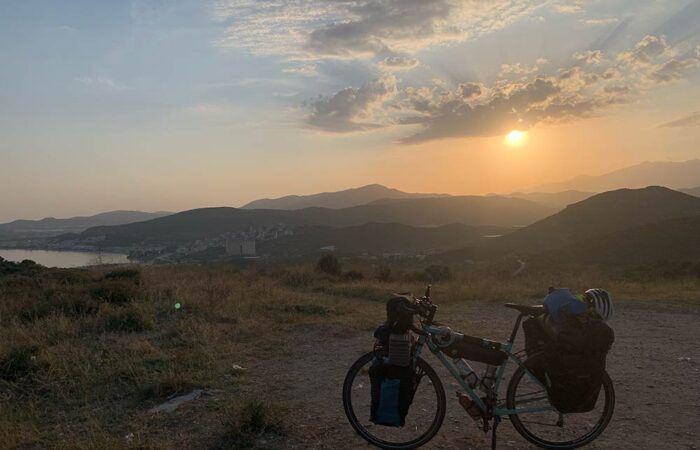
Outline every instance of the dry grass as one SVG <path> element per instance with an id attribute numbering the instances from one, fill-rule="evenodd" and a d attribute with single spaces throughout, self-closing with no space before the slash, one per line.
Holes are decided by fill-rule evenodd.
<path id="1" fill-rule="evenodd" d="M 384 302 L 391 292 L 411 290 L 420 295 L 425 285 L 411 272 L 392 271 L 391 281 L 383 282 L 370 275 L 347 277 L 318 274 L 311 265 L 275 271 L 240 271 L 222 267 L 147 267 L 139 271 L 110 273 L 108 269 L 62 271 L 35 269 L 0 275 L 0 444 L 4 448 L 253 448 L 264 442 L 283 442 L 285 426 L 280 412 L 284 407 L 253 388 L 252 378 L 270 376 L 254 372 L 256 361 L 279 356 L 287 350 L 289 336 L 303 333 L 306 327 L 327 326 L 330 336 L 350 330 L 370 330 L 384 319 Z M 620 298 L 696 306 L 699 278 L 639 280 L 612 279 L 594 271 L 551 274 L 523 273 L 517 276 L 489 271 L 453 272 L 452 279 L 434 286 L 433 299 L 451 311 L 464 302 L 536 302 L 550 285 L 567 286 L 578 291 L 591 286 L 604 286 Z M 212 394 L 169 415 L 148 413 L 148 409 L 174 395 L 188 392 L 194 388 L 204 388 Z M 234 363 L 250 370 L 234 369 Z"/>

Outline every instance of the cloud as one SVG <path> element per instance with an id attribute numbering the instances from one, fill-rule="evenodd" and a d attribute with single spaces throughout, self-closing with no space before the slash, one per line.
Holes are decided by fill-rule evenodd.
<path id="1" fill-rule="evenodd" d="M 417 59 L 410 57 L 402 55 L 388 56 L 377 64 L 380 69 L 384 71 L 395 71 L 410 70 L 418 66 L 420 63 Z"/>
<path id="2" fill-rule="evenodd" d="M 565 0 L 564 2 L 557 3 L 553 5 L 553 9 L 557 12 L 563 14 L 574 14 L 583 12 L 583 1 L 579 0 L 575 0 L 573 1 L 569 0 Z"/>
<path id="3" fill-rule="evenodd" d="M 700 111 L 696 111 L 689 114 L 685 116 L 679 118 L 659 125 L 660 128 L 668 128 L 687 127 L 700 126 Z"/>
<path id="4" fill-rule="evenodd" d="M 661 36 L 647 35 L 630 50 L 619 54 L 617 59 L 620 61 L 636 67 L 641 67 L 651 65 L 658 58 L 665 56 L 672 56 L 672 49 L 666 42 L 665 37 Z"/>
<path id="5" fill-rule="evenodd" d="M 647 77 L 648 79 L 658 83 L 666 83 L 679 80 L 683 78 L 683 74 L 687 69 L 700 66 L 700 59 L 694 57 L 690 57 L 685 59 L 672 59 L 660 65 L 651 73 Z"/>
<path id="6" fill-rule="evenodd" d="M 586 26 L 593 27 L 598 26 L 602 26 L 614 24 L 619 22 L 619 19 L 610 17 L 612 18 L 601 18 L 585 19 L 581 19 L 579 22 Z"/>
<path id="7" fill-rule="evenodd" d="M 339 133 L 364 130 L 384 126 L 381 122 L 375 120 L 375 114 L 384 103 L 395 96 L 397 92 L 396 78 L 392 75 L 388 75 L 369 82 L 358 88 L 346 88 L 329 97 L 322 97 L 306 102 L 305 106 L 312 111 L 304 120 L 308 126 L 325 131 Z"/>
<path id="8" fill-rule="evenodd" d="M 126 86 L 112 79 L 103 77 L 76 77 L 75 80 L 76 81 L 86 85 L 95 86 L 103 89 L 114 90 L 122 89 L 126 88 Z"/>
<path id="9" fill-rule="evenodd" d="M 318 71 L 315 64 L 303 64 L 301 65 L 293 66 L 283 69 L 283 73 L 289 73 L 301 75 L 306 76 L 314 76 L 318 75 Z"/>
<path id="10" fill-rule="evenodd" d="M 592 63 L 585 68 L 578 66 L 560 70 L 553 76 L 536 75 L 528 81 L 514 82 L 499 80 L 489 87 L 480 85 L 479 97 L 472 98 L 464 93 L 461 85 L 449 92 L 441 88 L 417 89 L 402 92 L 400 104 L 403 115 L 399 123 L 421 125 L 421 129 L 400 142 L 410 144 L 445 138 L 503 135 L 512 129 L 527 129 L 536 125 L 575 120 L 601 115 L 612 107 L 630 102 L 642 95 L 653 85 L 682 79 L 688 69 L 700 66 L 700 60 L 695 55 L 677 59 L 678 49 L 668 45 L 662 37 L 646 36 L 629 50 L 622 52 L 605 66 L 601 51 L 596 50 L 583 52 L 573 55 L 575 59 Z M 694 116 L 671 122 L 684 125 L 700 119 Z"/>
<path id="11" fill-rule="evenodd" d="M 282 55 L 292 59 L 372 57 L 414 52 L 430 46 L 469 40 L 504 27 L 530 14 L 548 1 L 546 0 L 494 0 L 487 2 L 478 0 L 263 0 L 217 0 L 212 9 L 213 19 L 229 24 L 224 34 L 216 43 L 221 46 L 245 49 L 255 54 Z"/>
<path id="12" fill-rule="evenodd" d="M 602 59 L 602 52 L 599 50 L 587 50 L 582 52 L 574 53 L 573 58 L 576 60 L 585 62 L 587 64 L 593 64 L 597 65 L 601 63 Z"/>
<path id="13" fill-rule="evenodd" d="M 668 45 L 663 37 L 649 35 L 625 51 L 604 59 L 601 50 L 589 50 L 573 54 L 572 58 L 588 64 L 550 70 L 549 74 L 540 73 L 537 65 L 520 64 L 502 65 L 494 81 L 488 84 L 471 82 L 453 83 L 438 79 L 426 86 L 397 85 L 397 79 L 391 73 L 373 80 L 358 88 L 347 87 L 333 95 L 308 101 L 305 106 L 311 110 L 305 121 L 308 126 L 328 132 L 351 132 L 390 126 L 410 125 L 416 128 L 413 133 L 401 139 L 400 143 L 411 144 L 446 138 L 490 136 L 502 135 L 513 129 L 525 130 L 535 126 L 582 119 L 602 115 L 617 105 L 627 104 L 642 96 L 654 86 L 682 79 L 688 69 L 700 66 L 697 49 L 680 57 L 678 48 Z M 406 60 L 384 58 L 398 65 L 413 63 Z"/>

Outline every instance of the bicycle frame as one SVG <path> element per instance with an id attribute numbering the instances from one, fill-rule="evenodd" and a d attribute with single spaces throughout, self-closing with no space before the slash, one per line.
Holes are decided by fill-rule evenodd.
<path id="1" fill-rule="evenodd" d="M 421 328 L 426 335 L 419 335 L 416 347 L 416 356 L 419 356 L 423 346 L 427 345 L 428 348 L 446 368 L 466 393 L 478 406 L 483 412 L 487 412 L 487 406 L 478 393 L 465 382 L 452 362 L 443 354 L 438 346 L 427 337 L 435 335 L 437 336 L 444 335 L 450 332 L 444 328 L 423 324 Z M 500 349 L 506 353 L 508 358 L 524 369 L 526 374 L 542 388 L 544 393 L 543 396 L 526 400 L 525 402 L 533 402 L 547 399 L 546 388 L 530 371 L 521 359 L 512 352 L 513 342 L 515 334 L 522 318 L 522 315 L 517 321 L 511 338 L 506 342 L 498 343 Z M 530 407 L 510 409 L 496 405 L 491 413 L 495 417 L 499 417 L 514 414 L 522 414 L 549 411 L 555 410 L 551 405 L 546 407 Z M 496 393 L 498 393 L 508 361 L 507 359 L 497 369 L 495 382 L 493 388 Z M 484 340 L 487 344 L 493 341 Z"/>

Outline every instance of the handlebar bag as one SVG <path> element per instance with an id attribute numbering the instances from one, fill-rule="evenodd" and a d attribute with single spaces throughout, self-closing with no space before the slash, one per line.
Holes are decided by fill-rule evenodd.
<path id="1" fill-rule="evenodd" d="M 387 319 L 386 325 L 389 327 L 391 333 L 400 334 L 408 332 L 411 328 L 413 324 L 413 312 L 409 309 L 413 307 L 413 302 L 409 295 L 399 294 L 394 294 L 394 297 L 389 300 L 386 305 Z"/>
<path id="2" fill-rule="evenodd" d="M 415 371 L 413 364 L 406 367 L 395 366 L 385 362 L 383 358 L 376 358 L 369 370 L 371 389 L 371 404 L 370 421 L 378 425 L 397 427 L 404 426 L 405 420 L 420 380 Z"/>

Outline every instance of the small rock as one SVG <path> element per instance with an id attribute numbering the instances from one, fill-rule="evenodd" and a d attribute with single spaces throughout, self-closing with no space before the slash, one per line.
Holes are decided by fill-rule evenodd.
<path id="1" fill-rule="evenodd" d="M 163 412 L 169 413 L 174 412 L 177 408 L 183 404 L 197 399 L 203 395 L 208 393 L 201 389 L 196 389 L 188 394 L 180 396 L 173 398 L 162 404 L 149 410 L 150 413 L 154 413 Z"/>
<path id="2" fill-rule="evenodd" d="M 691 360 L 691 358 L 689 357 L 680 357 L 679 356 L 678 361 L 683 362 L 690 362 Z"/>
<path id="3" fill-rule="evenodd" d="M 135 435 L 134 434 L 133 432 L 126 434 L 124 438 L 124 439 L 128 441 L 129 441 L 133 440 Z"/>
<path id="4" fill-rule="evenodd" d="M 247 370 L 247 369 L 237 364 L 232 364 L 232 369 L 236 372 L 242 372 Z"/>

